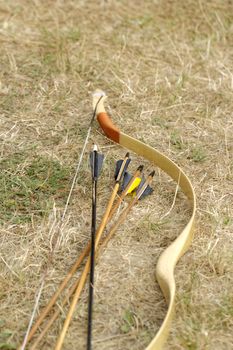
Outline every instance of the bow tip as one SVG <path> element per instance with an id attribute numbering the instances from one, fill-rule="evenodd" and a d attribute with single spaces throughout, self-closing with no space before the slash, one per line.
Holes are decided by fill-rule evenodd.
<path id="1" fill-rule="evenodd" d="M 93 93 L 93 98 L 107 97 L 106 93 L 102 90 L 100 89 L 96 89 Z"/>
<path id="2" fill-rule="evenodd" d="M 107 97 L 106 93 L 102 90 L 100 89 L 96 89 L 92 96 L 93 98 L 93 110 L 94 108 L 94 111 L 98 104 L 97 113 L 98 114 L 100 112 L 105 112 L 104 106 L 103 103 L 104 101 Z"/>

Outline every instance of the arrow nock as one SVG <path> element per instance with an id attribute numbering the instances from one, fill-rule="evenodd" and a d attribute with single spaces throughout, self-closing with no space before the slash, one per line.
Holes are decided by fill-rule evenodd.
<path id="1" fill-rule="evenodd" d="M 140 200 L 153 193 L 153 189 L 150 185 L 152 181 L 155 174 L 155 171 L 152 171 L 148 176 L 146 180 L 143 178 L 137 190 L 136 195 L 138 200 Z"/>
<path id="2" fill-rule="evenodd" d="M 129 152 L 127 152 L 124 159 L 122 160 L 118 160 L 116 163 L 116 167 L 114 176 L 116 183 L 119 183 L 121 181 L 124 176 L 131 161 L 131 159 L 129 157 Z"/>

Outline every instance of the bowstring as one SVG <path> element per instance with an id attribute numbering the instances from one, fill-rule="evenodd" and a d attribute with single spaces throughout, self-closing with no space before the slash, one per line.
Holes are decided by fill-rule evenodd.
<path id="1" fill-rule="evenodd" d="M 88 128 L 86 137 L 83 146 L 75 172 L 70 189 L 62 215 L 57 229 L 57 233 L 55 237 L 53 237 L 52 242 L 51 251 L 45 271 L 42 277 L 41 283 L 35 298 L 35 303 L 33 309 L 26 332 L 24 338 L 23 343 L 20 349 L 25 350 L 26 344 L 27 346 L 27 341 L 30 331 L 32 327 L 36 312 L 39 305 L 40 298 L 45 284 L 45 281 L 48 275 L 49 268 L 52 264 L 54 252 L 57 245 L 58 239 L 61 233 L 62 224 L 64 221 L 68 208 L 73 191 L 76 183 L 79 171 L 90 135 L 92 127 L 96 114 L 97 108 L 100 102 L 104 95 L 101 95 L 96 104 L 92 115 L 90 123 Z"/>

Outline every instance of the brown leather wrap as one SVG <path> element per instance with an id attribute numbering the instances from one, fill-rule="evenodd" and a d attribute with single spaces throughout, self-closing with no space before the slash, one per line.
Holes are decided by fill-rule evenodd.
<path id="1" fill-rule="evenodd" d="M 119 143 L 120 134 L 120 130 L 115 126 L 110 118 L 107 113 L 103 112 L 102 112 L 97 115 L 97 119 L 106 136 L 117 143 Z"/>

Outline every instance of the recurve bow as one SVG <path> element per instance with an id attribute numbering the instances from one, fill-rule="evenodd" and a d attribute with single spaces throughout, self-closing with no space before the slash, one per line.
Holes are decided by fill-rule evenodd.
<path id="1" fill-rule="evenodd" d="M 193 237 L 195 213 L 196 213 L 196 198 L 194 189 L 188 177 L 181 168 L 166 156 L 152 147 L 140 141 L 135 138 L 124 133 L 116 126 L 114 124 L 107 113 L 104 106 L 104 102 L 107 97 L 101 90 L 97 90 L 93 95 L 93 108 L 96 108 L 96 113 L 97 119 L 102 129 L 108 138 L 140 156 L 142 156 L 161 169 L 173 179 L 179 186 L 190 202 L 191 208 L 191 215 L 186 225 L 180 234 L 163 252 L 160 256 L 156 268 L 156 277 L 167 303 L 168 308 L 164 319 L 157 333 L 145 350 L 158 350 L 162 348 L 167 338 L 175 307 L 176 286 L 174 273 L 175 267 L 179 259 L 187 250 L 191 243 Z M 99 102 L 100 96 L 103 96 L 101 100 Z M 97 108 L 96 105 L 99 100 Z"/>

